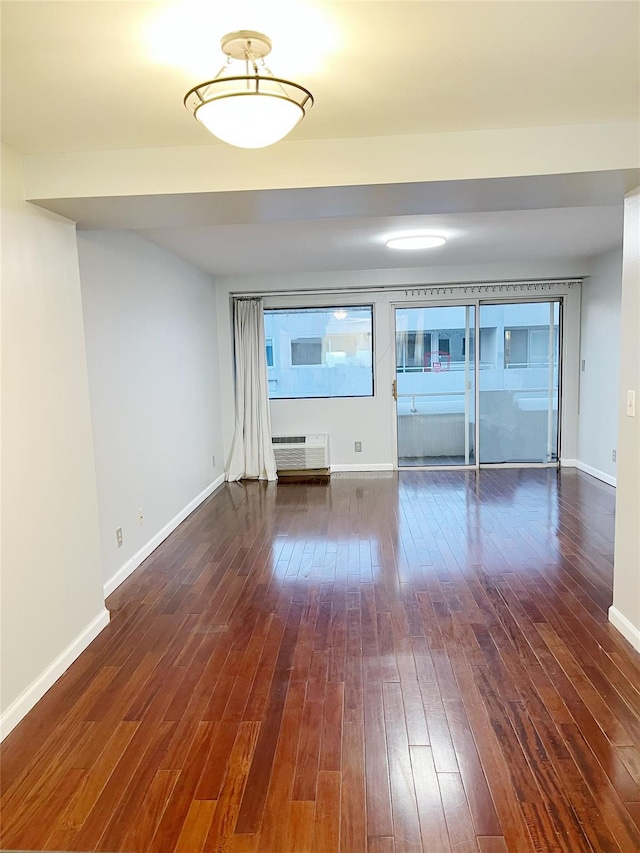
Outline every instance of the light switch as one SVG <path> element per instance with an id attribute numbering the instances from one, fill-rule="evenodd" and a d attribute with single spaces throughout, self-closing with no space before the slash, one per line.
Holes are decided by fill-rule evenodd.
<path id="1" fill-rule="evenodd" d="M 627 390 L 626 413 L 628 417 L 635 417 L 636 415 L 635 394 L 635 390 Z"/>

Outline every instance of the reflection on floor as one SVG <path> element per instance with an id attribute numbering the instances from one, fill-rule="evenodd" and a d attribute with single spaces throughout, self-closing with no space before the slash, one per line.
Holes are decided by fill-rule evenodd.
<path id="1" fill-rule="evenodd" d="M 397 465 L 401 468 L 440 466 L 459 466 L 467 464 L 475 464 L 472 457 L 469 463 L 465 463 L 465 456 L 421 456 L 419 457 L 399 457 Z"/>
<path id="2" fill-rule="evenodd" d="M 475 461 L 472 455 L 469 463 L 465 463 L 465 456 L 431 456 L 409 457 L 398 457 L 398 464 L 399 468 L 463 466 L 466 464 L 475 465 Z M 544 462 L 539 458 L 535 459 L 497 458 L 487 459 L 480 464 L 491 465 L 540 465 Z M 551 459 L 552 464 L 557 460 Z"/>

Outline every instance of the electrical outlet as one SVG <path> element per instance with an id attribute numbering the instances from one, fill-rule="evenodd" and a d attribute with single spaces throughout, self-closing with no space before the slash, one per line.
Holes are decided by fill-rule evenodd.
<path id="1" fill-rule="evenodd" d="M 144 516 L 142 508 L 138 508 L 138 520 L 140 526 L 144 523 Z"/>
<path id="2" fill-rule="evenodd" d="M 626 413 L 628 417 L 636 418 L 635 390 L 627 390 L 626 407 Z"/>
<path id="3" fill-rule="evenodd" d="M 360 441 L 355 441 L 354 444 L 355 452 L 362 452 L 362 442 Z"/>
<path id="4" fill-rule="evenodd" d="M 216 467 L 216 457 L 214 454 L 212 457 L 212 463 L 214 470 Z"/>
<path id="5" fill-rule="evenodd" d="M 585 372 L 586 363 L 585 359 L 582 359 L 581 364 L 581 371 Z"/>
<path id="6" fill-rule="evenodd" d="M 116 535 L 117 545 L 118 547 L 122 547 L 123 543 L 123 535 L 122 528 L 120 527 L 116 529 Z"/>
<path id="7" fill-rule="evenodd" d="M 617 453 L 615 449 L 613 450 L 612 451 L 612 461 L 615 462 L 617 461 Z"/>

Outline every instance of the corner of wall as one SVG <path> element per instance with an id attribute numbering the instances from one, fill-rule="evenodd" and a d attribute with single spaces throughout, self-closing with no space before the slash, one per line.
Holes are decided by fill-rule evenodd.
<path id="1" fill-rule="evenodd" d="M 0 742 L 4 739 L 18 724 L 108 624 L 110 620 L 110 613 L 104 606 L 97 615 L 85 628 L 49 665 L 7 708 L 0 718 Z"/>
<path id="2" fill-rule="evenodd" d="M 613 604 L 609 609 L 608 616 L 611 623 L 639 653 L 640 651 L 640 629 L 631 623 Z"/>
<path id="3" fill-rule="evenodd" d="M 615 531 L 613 606 L 609 614 L 612 622 L 640 651 L 640 644 L 636 645 L 640 631 L 640 573 L 638 569 L 640 558 L 640 536 L 638 530 L 638 515 L 640 504 L 640 434 L 638 418 L 627 416 L 626 409 L 627 390 L 634 390 L 640 395 L 640 186 L 625 197 L 620 344 L 619 389 L 617 399 L 619 420 L 617 439 L 617 454 L 621 464 L 618 471 Z"/>

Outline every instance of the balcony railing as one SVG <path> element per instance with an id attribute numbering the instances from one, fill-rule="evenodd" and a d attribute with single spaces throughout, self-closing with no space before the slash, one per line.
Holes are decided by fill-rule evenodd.
<path id="1" fill-rule="evenodd" d="M 464 412 L 464 401 L 465 393 L 469 394 L 470 399 L 474 400 L 474 392 L 456 391 L 436 392 L 398 393 L 396 397 L 398 402 L 398 415 L 407 414 L 401 411 L 400 401 L 410 401 L 409 414 L 452 414 Z M 515 402 L 528 400 L 534 395 L 538 395 L 536 399 L 548 402 L 549 394 L 549 388 L 528 388 L 526 389 L 485 389 L 493 393 L 499 393 L 512 395 Z M 432 400 L 440 405 L 429 407 L 425 404 L 421 411 L 418 405 L 422 402 L 427 403 Z M 447 408 L 446 403 L 452 403 L 451 408 Z M 557 388 L 552 392 L 557 395 Z M 528 408 L 526 405 L 521 408 Z"/>

